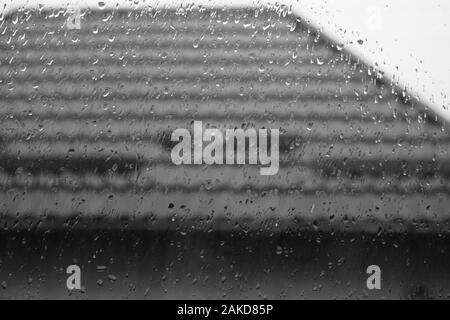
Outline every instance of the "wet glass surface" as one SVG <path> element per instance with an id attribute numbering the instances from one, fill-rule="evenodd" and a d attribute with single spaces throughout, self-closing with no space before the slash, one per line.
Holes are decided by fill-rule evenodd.
<path id="1" fill-rule="evenodd" d="M 450 140 L 444 123 L 425 106 L 383 76 L 383 70 L 365 65 L 343 46 L 334 43 L 283 6 L 269 9 L 201 9 L 110 11 L 100 6 L 99 10 L 20 10 L 0 19 L 0 297 L 153 298 L 447 298 L 448 238 L 450 160 L 448 156 Z M 260 175 L 261 164 L 174 164 L 170 156 L 175 144 L 170 134 L 179 127 L 192 131 L 194 121 L 201 121 L 205 129 L 279 129 L 279 171 L 273 175 Z M 81 265 L 86 275 L 83 289 L 70 293 L 65 286 L 66 269 L 69 264 Z M 387 285 L 378 291 L 366 290 L 366 267 L 373 264 L 381 265 Z"/>

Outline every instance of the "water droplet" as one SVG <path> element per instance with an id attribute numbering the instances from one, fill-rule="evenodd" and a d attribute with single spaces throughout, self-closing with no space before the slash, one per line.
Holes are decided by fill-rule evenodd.
<path id="1" fill-rule="evenodd" d="M 102 273 L 106 271 L 107 267 L 105 266 L 97 266 L 97 272 L 98 272 Z"/>
<path id="2" fill-rule="evenodd" d="M 108 274 L 108 278 L 111 282 L 115 282 L 117 279 L 118 278 L 114 275 L 110 274 L 109 276 Z"/>
<path id="3" fill-rule="evenodd" d="M 199 47 L 200 39 L 198 38 L 194 40 L 193 45 L 194 48 L 198 48 Z"/>
<path id="4" fill-rule="evenodd" d="M 106 6 L 106 3 L 104 1 L 100 1 L 99 3 L 98 1 L 98 7 L 100 10 L 104 10 Z"/>
<path id="5" fill-rule="evenodd" d="M 276 248 L 276 254 L 278 255 L 282 254 L 283 250 L 281 246 L 278 245 Z"/>

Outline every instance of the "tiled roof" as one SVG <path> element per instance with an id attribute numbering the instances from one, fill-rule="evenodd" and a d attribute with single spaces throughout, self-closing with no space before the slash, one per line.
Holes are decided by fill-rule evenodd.
<path id="1" fill-rule="evenodd" d="M 443 222 L 449 217 L 450 193 L 449 136 L 443 124 L 420 104 L 384 79 L 380 70 L 365 66 L 343 48 L 330 42 L 299 20 L 273 11 L 255 10 L 206 10 L 202 12 L 163 11 L 83 12 L 80 30 L 69 30 L 66 25 L 67 16 L 64 11 L 16 13 L 0 23 L 0 209 L 4 223 L 12 223 L 17 216 L 48 220 L 72 217 L 101 217 L 103 222 L 117 217 L 146 222 L 145 226 L 196 220 L 204 227 L 234 228 L 238 224 L 273 228 L 277 226 L 377 230 L 383 224 L 402 229 L 412 225 L 423 232 L 432 227 L 419 221 Z M 170 133 L 177 128 L 191 128 L 193 120 L 202 120 L 204 125 L 225 128 L 280 128 L 280 170 L 276 176 L 261 176 L 256 166 L 174 166 L 170 160 Z"/>

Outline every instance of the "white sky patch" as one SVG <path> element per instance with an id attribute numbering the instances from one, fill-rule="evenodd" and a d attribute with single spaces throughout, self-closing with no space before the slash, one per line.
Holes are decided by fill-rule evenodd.
<path id="1" fill-rule="evenodd" d="M 100 2 L 106 8 L 173 7 L 199 5 L 206 7 L 253 7 L 277 4 L 283 4 L 291 8 L 292 12 L 310 23 L 331 39 L 344 45 L 346 49 L 354 54 L 370 65 L 376 65 L 389 78 L 394 77 L 401 88 L 406 88 L 409 94 L 418 98 L 440 115 L 450 121 L 450 58 L 446 58 L 450 48 L 450 1 L 446 0 L 364 0 L 292 0 L 270 1 L 235 0 L 194 0 L 186 1 L 162 0 L 158 1 L 152 0 L 65 0 L 0 0 L 0 11 L 8 12 L 23 7 L 33 7 L 54 8 L 72 6 L 78 6 L 82 8 L 98 8 Z"/>

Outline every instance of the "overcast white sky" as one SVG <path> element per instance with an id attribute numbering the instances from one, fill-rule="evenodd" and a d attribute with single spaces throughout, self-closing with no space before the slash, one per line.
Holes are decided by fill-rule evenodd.
<path id="1" fill-rule="evenodd" d="M 263 5 L 276 2 L 285 4 L 290 7 L 294 13 L 306 19 L 330 37 L 346 46 L 351 51 L 372 65 L 376 63 L 390 77 L 394 76 L 399 79 L 402 86 L 406 86 L 411 93 L 420 97 L 422 101 L 431 107 L 439 114 L 450 120 L 450 4 L 449 0 L 309 0 L 287 0 L 271 1 L 237 0 L 181 0 L 177 1 L 171 0 L 62 0 L 0 0 L 0 10 L 13 10 L 19 7 L 43 5 L 49 7 L 60 7 L 74 4 L 84 7 L 97 7 L 100 1 L 104 2 L 110 7 L 114 7 L 118 4 L 123 7 L 135 6 L 135 2 L 140 6 L 177 6 L 181 4 L 187 5 L 193 3 L 209 7 L 220 6 L 234 7 Z M 362 44 L 357 40 L 363 40 Z"/>

